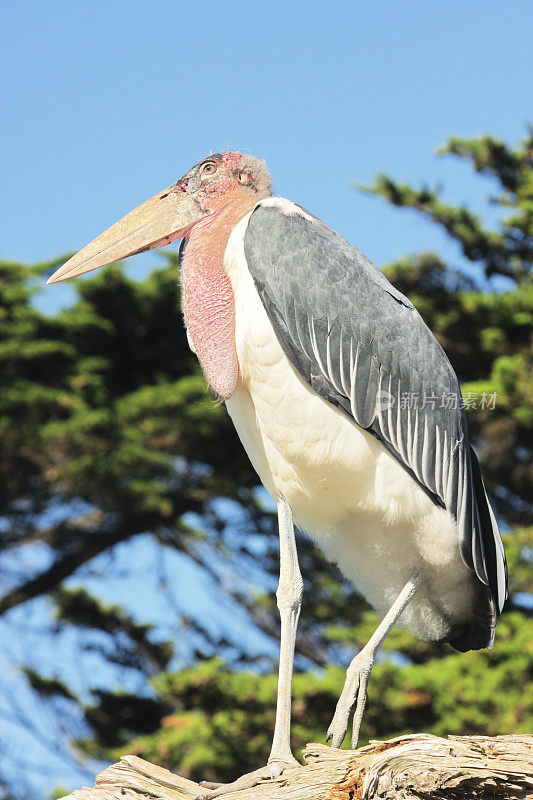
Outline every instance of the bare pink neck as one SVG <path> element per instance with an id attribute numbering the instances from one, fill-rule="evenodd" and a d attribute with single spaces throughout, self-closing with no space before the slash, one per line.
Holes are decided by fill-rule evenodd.
<path id="1" fill-rule="evenodd" d="M 235 343 L 235 317 L 234 298 L 231 283 L 223 268 L 223 258 L 229 236 L 235 224 L 247 212 L 234 207 L 226 207 L 194 226 L 189 239 L 180 271 L 182 298 L 182 307 L 186 326 L 207 381 L 211 387 L 221 399 L 226 400 L 234 393 L 237 384 L 239 369 Z"/>

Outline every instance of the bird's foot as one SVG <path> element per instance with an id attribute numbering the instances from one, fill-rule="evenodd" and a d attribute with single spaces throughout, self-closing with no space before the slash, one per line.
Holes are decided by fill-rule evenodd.
<path id="1" fill-rule="evenodd" d="M 302 766 L 291 754 L 290 757 L 269 759 L 268 765 L 246 774 L 230 783 L 216 783 L 204 781 L 199 784 L 208 791 L 200 794 L 194 800 L 209 800 L 233 792 L 241 791 L 249 789 L 265 781 L 274 781 L 279 780 L 283 773 L 287 770 Z"/>
<path id="2" fill-rule="evenodd" d="M 356 706 L 353 719 L 352 739 L 351 743 L 352 749 L 356 749 L 359 736 L 359 731 L 367 698 L 367 687 L 369 678 L 374 662 L 373 654 L 367 653 L 363 649 L 352 661 L 347 671 L 345 683 L 332 720 L 326 735 L 326 742 L 331 740 L 331 747 L 340 747 L 346 734 L 351 710 L 354 704 Z"/>

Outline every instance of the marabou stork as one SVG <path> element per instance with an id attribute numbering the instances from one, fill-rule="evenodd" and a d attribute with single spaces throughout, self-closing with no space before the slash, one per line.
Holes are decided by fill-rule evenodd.
<path id="1" fill-rule="evenodd" d="M 476 455 L 470 446 L 458 380 L 444 352 L 408 298 L 401 294 L 361 252 L 301 206 L 272 194 L 270 175 L 263 161 L 237 152 L 225 152 L 204 158 L 173 185 L 146 201 L 94 240 L 53 274 L 49 283 L 70 278 L 131 255 L 166 245 L 181 238 L 180 267 L 183 313 L 190 346 L 197 355 L 210 388 L 224 402 L 253 465 L 277 505 L 280 540 L 280 579 L 277 598 L 281 619 L 281 647 L 275 732 L 268 766 L 225 786 L 211 785 L 210 797 L 271 777 L 296 764 L 290 748 L 291 687 L 295 641 L 302 591 L 293 524 L 310 533 L 341 571 L 384 618 L 371 639 L 352 661 L 327 736 L 334 746 L 341 746 L 354 703 L 352 746 L 356 747 L 369 677 L 377 651 L 391 627 L 402 614 L 401 624 L 424 640 L 447 641 L 460 652 L 492 646 L 497 617 L 507 596 L 507 570 L 501 537 L 484 488 Z"/>

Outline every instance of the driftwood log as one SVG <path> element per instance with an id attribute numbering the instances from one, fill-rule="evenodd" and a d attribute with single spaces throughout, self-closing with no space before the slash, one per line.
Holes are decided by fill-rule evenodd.
<path id="1" fill-rule="evenodd" d="M 403 736 L 387 741 L 375 741 L 355 751 L 336 749 L 319 744 L 308 744 L 304 752 L 305 766 L 287 771 L 276 781 L 264 781 L 250 790 L 224 795 L 226 800 L 370 800 L 456 800 L 480 798 L 533 799 L 533 735 L 485 737 L 479 736 L 441 738 L 425 734 Z M 189 800 L 206 791 L 198 784 L 134 756 L 125 756 L 97 776 L 95 787 L 75 791 L 63 800 L 185 800 Z"/>

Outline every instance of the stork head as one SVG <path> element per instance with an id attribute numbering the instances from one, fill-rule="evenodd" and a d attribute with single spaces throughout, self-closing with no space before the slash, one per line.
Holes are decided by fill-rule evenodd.
<path id="1" fill-rule="evenodd" d="M 128 256 L 167 245 L 180 238 L 189 236 L 192 229 L 196 224 L 210 216 L 214 219 L 216 214 L 229 207 L 234 210 L 237 219 L 249 212 L 259 200 L 272 194 L 270 175 L 265 163 L 254 157 L 236 152 L 224 152 L 204 158 L 175 183 L 142 204 L 121 219 L 81 250 L 61 267 L 49 278 L 48 283 L 53 283 L 77 276 Z"/>

